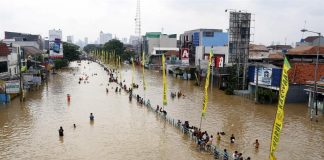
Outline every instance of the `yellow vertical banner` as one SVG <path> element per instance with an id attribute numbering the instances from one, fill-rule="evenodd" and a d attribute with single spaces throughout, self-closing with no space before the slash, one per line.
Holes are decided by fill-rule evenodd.
<path id="1" fill-rule="evenodd" d="M 213 52 L 211 48 L 210 52 L 208 65 L 206 78 L 204 92 L 204 96 L 202 110 L 202 116 L 205 116 L 207 108 L 208 100 L 208 89 L 210 78 L 210 70 L 212 69 L 210 69 L 212 61 Z"/>
<path id="2" fill-rule="evenodd" d="M 131 59 L 132 61 L 132 84 L 131 85 L 133 89 L 134 83 L 134 77 L 135 67 L 133 58 Z"/>
<path id="3" fill-rule="evenodd" d="M 162 55 L 162 64 L 163 80 L 163 105 L 167 105 L 167 87 L 166 74 L 165 61 L 165 57 L 163 53 Z"/>
<path id="4" fill-rule="evenodd" d="M 145 67 L 144 69 L 145 65 L 145 54 L 143 51 L 142 56 L 142 70 L 143 82 L 143 86 L 144 92 L 146 89 L 145 75 Z"/>
<path id="5" fill-rule="evenodd" d="M 276 160 L 274 153 L 276 150 L 280 139 L 280 135 L 282 128 L 283 124 L 284 112 L 284 108 L 286 97 L 289 87 L 288 72 L 291 67 L 286 57 L 284 59 L 284 63 L 282 71 L 280 88 L 279 93 L 279 97 L 276 115 L 273 126 L 271 138 L 270 151 L 270 160 Z"/>

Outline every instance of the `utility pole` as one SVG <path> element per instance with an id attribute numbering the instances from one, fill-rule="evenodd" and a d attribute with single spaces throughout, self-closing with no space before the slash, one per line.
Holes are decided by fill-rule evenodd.
<path id="1" fill-rule="evenodd" d="M 255 103 L 258 103 L 258 80 L 259 72 L 259 68 L 258 63 L 255 67 L 257 68 L 255 69 L 257 73 L 256 74 L 256 83 L 255 96 Z"/>

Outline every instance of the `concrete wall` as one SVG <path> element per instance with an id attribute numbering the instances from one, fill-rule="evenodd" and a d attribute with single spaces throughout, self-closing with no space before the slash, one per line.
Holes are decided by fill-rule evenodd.
<path id="1" fill-rule="evenodd" d="M 208 61 L 208 59 L 205 59 L 204 55 L 205 53 L 209 53 L 211 48 L 210 46 L 197 46 L 196 49 L 196 53 L 195 66 L 198 66 L 199 64 L 199 59 L 200 61 L 202 70 L 203 69 L 207 68 L 207 64 L 208 64 L 207 62 L 206 65 L 202 66 L 202 63 L 206 64 L 202 61 Z M 224 63 L 225 65 L 228 64 L 228 46 L 215 46 L 217 47 L 213 47 L 213 54 L 218 54 L 225 55 L 225 61 Z"/>

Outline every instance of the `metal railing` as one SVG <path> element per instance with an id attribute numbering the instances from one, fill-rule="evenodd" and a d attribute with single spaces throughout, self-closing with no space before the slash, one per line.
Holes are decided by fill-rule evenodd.
<path id="1" fill-rule="evenodd" d="M 198 140 L 196 136 L 194 136 L 193 132 L 191 129 L 183 127 L 182 123 L 179 124 L 177 120 L 167 115 L 165 115 L 161 112 L 160 111 L 155 109 L 151 104 L 149 98 L 146 102 L 145 99 L 142 105 L 144 105 L 150 111 L 161 117 L 162 119 L 177 129 L 181 131 L 181 133 L 185 134 L 186 135 L 193 141 L 197 144 L 198 142 Z M 197 147 L 200 151 L 201 150 L 208 152 L 212 155 L 213 155 L 215 159 L 224 159 L 224 153 L 222 149 L 219 149 L 221 148 L 213 144 L 207 147 L 206 145 L 202 146 L 197 145 Z M 234 160 L 229 152 L 227 154 L 228 160 Z M 131 96 L 136 99 L 137 97 L 136 93 Z"/>

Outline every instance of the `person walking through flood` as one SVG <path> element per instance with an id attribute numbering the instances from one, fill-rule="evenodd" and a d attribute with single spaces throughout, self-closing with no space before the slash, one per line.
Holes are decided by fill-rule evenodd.
<path id="1" fill-rule="evenodd" d="M 232 134 L 230 138 L 230 143 L 234 143 L 235 139 L 234 135 Z"/>
<path id="2" fill-rule="evenodd" d="M 93 121 L 94 119 L 94 117 L 93 113 L 90 113 L 90 120 Z"/>
<path id="3" fill-rule="evenodd" d="M 63 134 L 64 131 L 61 125 L 59 131 L 58 129 L 59 133 L 59 136 L 64 136 L 64 132 Z"/>
<path id="4" fill-rule="evenodd" d="M 260 144 L 259 143 L 258 139 L 255 139 L 257 140 L 253 143 L 255 147 L 255 149 L 258 149 Z"/>

